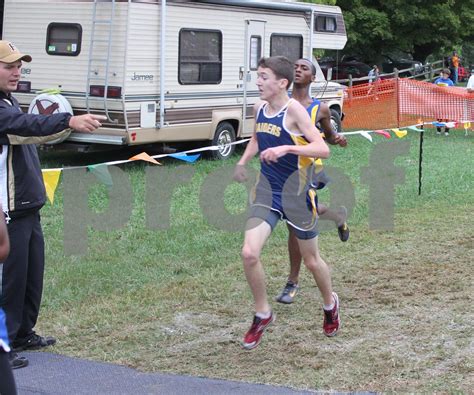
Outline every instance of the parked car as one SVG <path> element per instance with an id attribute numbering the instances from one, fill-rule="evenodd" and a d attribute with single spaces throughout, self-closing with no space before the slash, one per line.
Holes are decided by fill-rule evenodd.
<path id="1" fill-rule="evenodd" d="M 334 61 L 324 61 L 320 63 L 321 70 L 327 79 L 329 69 L 332 69 L 332 80 L 340 80 L 349 79 L 349 75 L 356 79 L 368 76 L 369 71 L 372 70 L 370 66 L 364 63 L 357 61 L 344 61 L 338 63 Z M 368 79 L 363 81 L 354 81 L 354 85 L 357 84 L 368 83 Z"/>
<path id="2" fill-rule="evenodd" d="M 390 56 L 386 55 L 382 55 L 383 59 L 382 66 L 382 73 L 390 73 L 394 72 L 395 67 L 398 70 L 412 69 L 407 71 L 400 73 L 400 76 L 413 76 L 423 74 L 425 70 L 421 61 L 414 60 L 402 58 L 395 59 Z"/>

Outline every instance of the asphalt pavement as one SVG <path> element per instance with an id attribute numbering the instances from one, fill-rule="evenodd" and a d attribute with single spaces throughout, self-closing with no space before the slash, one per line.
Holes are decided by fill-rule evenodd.
<path id="1" fill-rule="evenodd" d="M 25 352 L 20 354 L 29 358 L 29 367 L 15 370 L 14 373 L 19 395 L 28 394 L 62 395 L 73 394 L 131 394 L 135 395 L 148 394 L 191 394 L 195 395 L 222 394 L 314 394 L 314 392 L 269 385 L 178 375 L 158 373 L 143 373 L 127 367 L 106 363 L 84 360 L 46 352 Z"/>

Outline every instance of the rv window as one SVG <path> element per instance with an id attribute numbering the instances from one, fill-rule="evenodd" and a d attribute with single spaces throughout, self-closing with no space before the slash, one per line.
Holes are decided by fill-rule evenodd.
<path id="1" fill-rule="evenodd" d="M 217 84 L 221 82 L 222 76 L 222 33 L 218 31 L 192 29 L 181 29 L 179 37 L 179 64 L 178 77 L 180 84 Z"/>
<path id="2" fill-rule="evenodd" d="M 46 52 L 51 55 L 72 56 L 78 56 L 81 50 L 82 30 L 81 25 L 72 23 L 50 23 L 47 29 L 46 48 Z"/>
<path id="3" fill-rule="evenodd" d="M 336 18 L 334 16 L 320 15 L 316 15 L 315 20 L 315 31 L 318 32 L 336 32 L 337 28 Z"/>
<path id="4" fill-rule="evenodd" d="M 262 55 L 261 52 L 261 44 L 262 38 L 259 36 L 251 36 L 250 41 L 250 55 L 249 60 L 250 58 L 250 70 L 257 70 L 258 66 L 258 62 Z"/>
<path id="5" fill-rule="evenodd" d="M 303 37 L 299 35 L 272 34 L 270 40 L 270 56 L 283 56 L 287 57 L 290 61 L 294 62 L 299 59 L 303 57 Z"/>

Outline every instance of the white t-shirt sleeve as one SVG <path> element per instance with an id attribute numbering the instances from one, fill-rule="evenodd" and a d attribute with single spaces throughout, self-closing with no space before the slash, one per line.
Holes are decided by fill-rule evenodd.
<path id="1" fill-rule="evenodd" d="M 466 89 L 474 89 L 474 75 L 471 75 L 469 79 L 466 87 L 468 88 Z"/>

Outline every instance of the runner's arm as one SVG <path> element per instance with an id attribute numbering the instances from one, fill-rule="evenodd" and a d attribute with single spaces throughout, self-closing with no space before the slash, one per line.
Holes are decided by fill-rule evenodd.
<path id="1" fill-rule="evenodd" d="M 244 166 L 254 157 L 255 157 L 258 152 L 258 144 L 255 129 L 252 135 L 242 156 L 235 167 L 234 172 L 233 179 L 239 182 L 246 181 L 247 177 L 247 172 Z M 253 109 L 254 115 L 254 119 L 256 120 L 257 113 L 262 103 L 260 100 L 259 102 L 255 104 Z"/>
<path id="2" fill-rule="evenodd" d="M 325 136 L 325 140 L 328 144 L 335 145 L 339 145 L 343 147 L 347 146 L 347 142 L 346 137 L 336 132 L 331 122 L 331 115 L 329 107 L 326 103 L 321 103 L 319 113 L 320 117 L 318 121 Z"/>
<path id="3" fill-rule="evenodd" d="M 292 154 L 300 156 L 312 157 L 316 157 L 324 159 L 329 157 L 330 153 L 329 148 L 322 138 L 319 131 L 312 122 L 307 111 L 302 105 L 297 102 L 293 102 L 288 108 L 287 119 L 286 123 L 288 128 L 293 131 L 300 131 L 305 137 L 310 144 L 304 145 L 284 145 L 267 149 L 260 154 L 260 159 L 268 163 L 277 162 L 279 158 L 287 154 Z"/>

